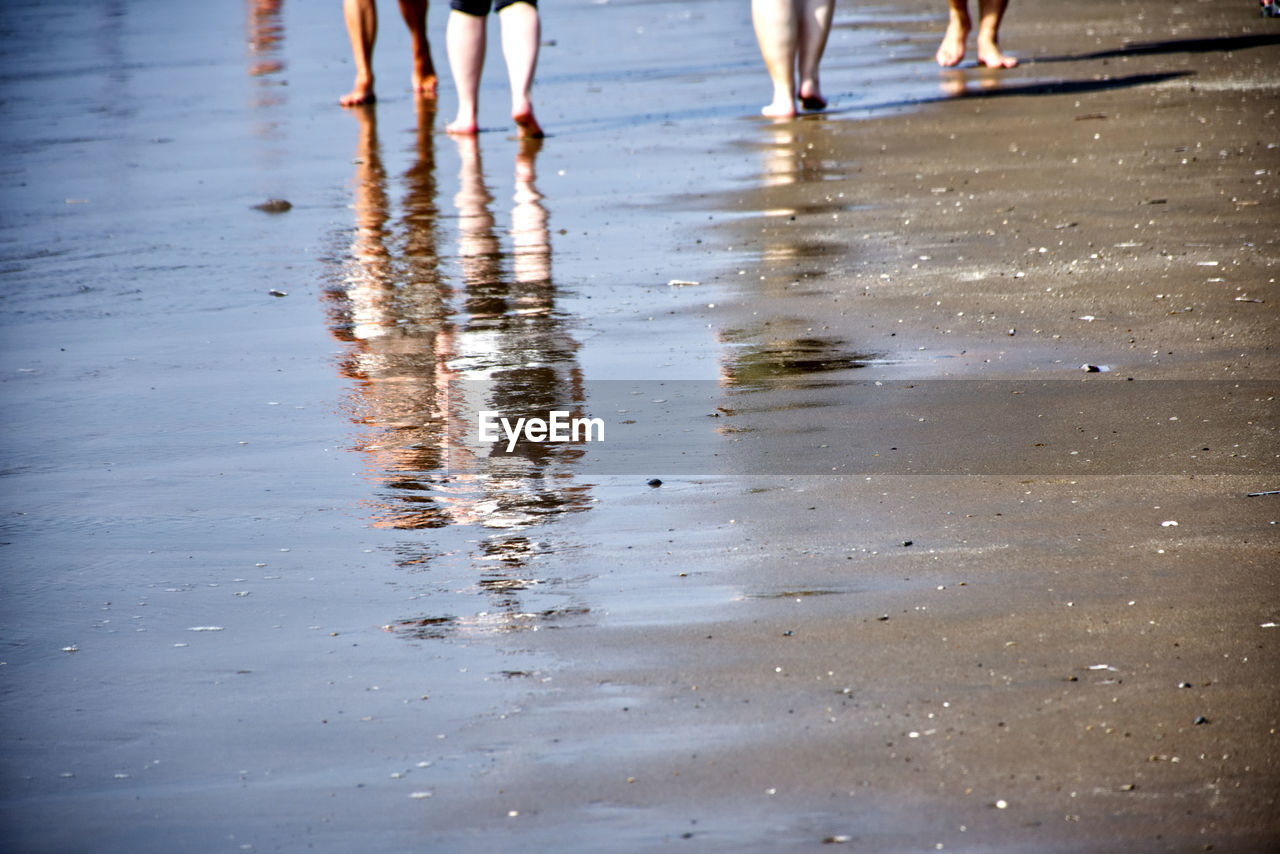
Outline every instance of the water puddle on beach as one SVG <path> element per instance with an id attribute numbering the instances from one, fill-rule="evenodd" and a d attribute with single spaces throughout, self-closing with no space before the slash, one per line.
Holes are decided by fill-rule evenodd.
<path id="1" fill-rule="evenodd" d="M 556 41 L 544 50 L 538 86 L 550 139 L 521 141 L 486 131 L 474 139 L 450 139 L 438 133 L 444 118 L 419 107 L 416 130 L 386 123 L 387 107 L 353 111 L 352 222 L 334 233 L 324 297 L 330 335 L 344 348 L 338 365 L 351 390 L 344 407 L 356 428 L 350 443 L 375 491 L 367 503 L 372 527 L 400 533 L 388 549 L 410 577 L 401 582 L 422 609 L 389 622 L 396 632 L 420 640 L 588 624 L 607 611 L 583 600 L 604 563 L 641 567 L 612 519 L 633 501 L 652 500 L 645 485 L 654 475 L 717 475 L 711 445 L 724 437 L 711 420 L 724 392 L 776 381 L 792 387 L 861 368 L 876 359 L 846 342 L 820 335 L 749 329 L 718 336 L 719 302 L 739 288 L 725 267 L 755 257 L 757 247 L 725 247 L 697 227 L 719 216 L 706 202 L 716 193 L 758 183 L 764 189 L 845 177 L 847 167 L 830 151 L 812 152 L 824 140 L 820 120 L 773 127 L 752 116 L 764 85 L 754 38 L 729 3 L 612 5 L 605 10 L 565 9 Z M 652 431 L 611 451 L 575 444 L 523 443 L 514 454 L 475 441 L 476 416 L 483 411 L 526 416 L 558 409 L 578 417 L 607 413 L 621 435 Z M 831 85 L 851 108 L 862 98 L 839 88 L 855 65 L 854 49 L 878 37 L 849 19 L 833 32 Z M 771 263 L 820 262 L 837 247 L 799 240 L 766 248 Z M 687 587 L 680 606 L 690 613 L 726 600 L 726 590 Z M 697 25 L 697 40 L 719 44 L 715 65 L 698 61 L 685 43 Z M 836 198 L 804 205 L 801 216 L 841 211 L 854 201 Z M 656 413 L 638 413 L 637 402 L 662 406 L 670 431 L 653 430 Z M 656 602 L 632 601 L 621 609 L 650 614 L 666 594 L 655 589 Z M 610 38 L 586 21 L 602 14 L 623 38 Z M 762 150 L 759 162 L 742 162 L 739 140 Z M 572 64 L 560 53 L 567 42 L 576 46 Z M 637 380 L 642 390 L 610 387 Z M 678 453 L 700 462 L 683 468 Z"/>
<path id="2" fill-rule="evenodd" d="M 9 19 L 30 35 L 5 62 L 6 210 L 0 259 L 6 279 L 6 516 L 9 707 L 23 749 L 12 778 L 40 807 L 6 812 L 32 837 L 65 826 L 75 849 L 118 816 L 118 805 L 165 789 L 175 816 L 236 813 L 224 793 L 268 781 L 281 828 L 312 826 L 317 790 L 408 798 L 413 790 L 369 756 L 449 757 L 433 785 L 469 786 L 506 708 L 555 669 L 530 638 L 595 626 L 691 625 L 733 602 L 738 588 L 721 578 L 742 535 L 714 502 L 741 489 L 721 457 L 728 390 L 854 373 L 868 358 L 861 346 L 820 333 L 725 322 L 725 298 L 740 292 L 734 270 L 757 258 L 758 247 L 726 245 L 713 231 L 718 192 L 846 175 L 842 163 L 795 155 L 814 119 L 783 143 L 757 114 L 768 87 L 745 9 L 737 2 L 568 3 L 548 10 L 536 94 L 547 140 L 522 142 L 509 134 L 501 53 L 491 41 L 478 137 L 455 140 L 442 132 L 453 99 L 445 82 L 438 111 L 404 93 L 407 35 L 383 13 L 378 106 L 344 111 L 333 104 L 352 74 L 340 13 L 299 3 L 179 4 L 142 0 L 83 9 L 30 2 L 10 4 Z M 595 415 L 598 407 L 618 433 L 618 446 L 526 441 L 509 454 L 477 439 L 475 413 Z M 828 75 L 837 118 L 864 103 L 867 74 L 892 81 L 866 57 L 878 33 L 837 21 Z M 780 242 L 765 254 L 779 264 L 802 258 L 817 276 L 834 247 L 821 240 Z M 368 830 L 367 804 L 335 807 L 343 827 Z M 162 849 L 143 827 L 116 848 Z M 799 215 L 839 214 L 848 199 L 797 208 Z M 744 160 L 740 139 L 787 150 Z M 94 799 L 89 809 L 63 796 L 70 778 Z M 275 831 L 256 826 L 255 842 L 270 848 Z M 114 781 L 147 767 L 146 785 Z M 441 34 L 446 7 L 433 5 L 430 20 Z"/>

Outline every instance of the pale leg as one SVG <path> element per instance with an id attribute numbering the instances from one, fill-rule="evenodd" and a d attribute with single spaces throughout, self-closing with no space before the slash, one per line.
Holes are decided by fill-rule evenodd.
<path id="1" fill-rule="evenodd" d="M 798 0 L 800 9 L 799 26 L 799 51 L 798 55 L 799 85 L 798 93 L 801 104 L 806 110 L 820 110 L 826 107 L 827 103 L 821 92 L 819 81 L 819 67 L 832 24 L 835 0 Z"/>
<path id="2" fill-rule="evenodd" d="M 511 93 L 512 117 L 519 128 L 521 136 L 538 138 L 544 135 L 535 118 L 531 100 L 531 89 L 539 53 L 540 33 L 540 20 L 536 7 L 526 2 L 517 2 L 505 7 L 499 14 L 503 51 L 508 73 Z"/>
<path id="3" fill-rule="evenodd" d="M 428 0 L 398 0 L 402 16 L 411 36 L 413 58 L 412 91 L 419 97 L 435 97 L 437 89 L 437 77 L 432 61 L 426 27 L 426 18 L 428 7 Z"/>
<path id="4" fill-rule="evenodd" d="M 796 10 L 793 0 L 752 0 L 752 18 L 757 39 L 765 65 L 773 86 L 773 100 L 761 110 L 763 115 L 775 118 L 786 118 L 795 116 L 796 83 L 795 76 L 798 30 Z"/>
<path id="5" fill-rule="evenodd" d="M 448 20 L 446 34 L 446 45 L 450 67 L 458 97 L 458 111 L 455 120 L 446 126 L 447 133 L 468 135 L 477 133 L 478 92 L 486 47 L 486 17 L 469 15 L 452 9 Z"/>
<path id="6" fill-rule="evenodd" d="M 374 0 L 344 0 L 343 9 L 345 22 L 352 48 L 356 69 L 355 81 L 351 92 L 340 98 L 340 105 L 351 106 L 374 102 L 374 77 L 372 69 L 372 55 L 377 32 L 377 14 Z"/>

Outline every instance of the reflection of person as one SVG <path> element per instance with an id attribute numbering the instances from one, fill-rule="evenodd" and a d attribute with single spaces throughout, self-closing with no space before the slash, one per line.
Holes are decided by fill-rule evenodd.
<path id="1" fill-rule="evenodd" d="M 356 66 L 355 82 L 351 91 L 339 99 L 340 105 L 349 106 L 372 103 L 375 99 L 372 59 L 378 24 L 375 0 L 345 0 L 342 8 Z M 400 11 L 411 36 L 413 56 L 412 88 L 416 97 L 434 98 L 437 88 L 437 78 L 431 58 L 426 28 L 427 0 L 399 0 Z"/>
<path id="2" fill-rule="evenodd" d="M 790 118 L 796 115 L 796 98 L 805 110 L 821 110 L 828 106 L 819 86 L 819 66 L 831 26 L 835 0 L 752 0 L 752 16 L 756 35 L 766 67 L 773 84 L 773 100 L 762 109 L 762 115 L 773 118 Z"/>
<path id="3" fill-rule="evenodd" d="M 1015 57 L 1003 53 L 998 46 L 998 33 L 1008 0 L 978 0 L 979 20 L 977 39 L 978 64 L 989 68 L 1012 68 L 1019 63 Z M 944 67 L 955 67 L 965 57 L 966 42 L 973 25 L 968 10 L 968 0 L 949 0 L 950 16 L 948 27 L 936 55 L 937 63 Z"/>
<path id="4" fill-rule="evenodd" d="M 450 134 L 469 135 L 477 133 L 478 93 L 486 46 L 487 16 L 492 2 L 500 20 L 502 48 L 509 78 L 513 118 L 522 137 L 542 137 L 543 133 L 534 115 L 531 99 L 531 88 L 539 52 L 540 22 L 535 0 L 451 0 L 451 11 L 447 25 L 446 40 L 449 62 L 459 99 L 457 117 L 445 127 Z"/>
<path id="5" fill-rule="evenodd" d="M 284 68 L 284 64 L 279 57 L 281 43 L 283 39 L 284 28 L 281 18 L 281 8 L 283 0 L 250 0 L 249 46 L 251 54 L 262 58 L 250 67 L 249 74 L 256 77 L 281 72 Z"/>
<path id="6" fill-rule="evenodd" d="M 330 331 L 345 344 L 339 370 L 351 381 L 350 413 L 357 429 L 353 446 L 380 487 L 370 501 L 373 527 L 405 531 L 461 527 L 470 546 L 444 553 L 434 538 L 409 537 L 396 544 L 397 564 L 414 572 L 453 555 L 472 566 L 484 603 L 479 613 L 449 617 L 429 611 L 393 621 L 389 630 L 416 638 L 535 629 L 585 613 L 558 594 L 538 559 L 555 548 L 557 535 L 545 527 L 559 517 L 591 509 L 591 485 L 575 481 L 572 466 L 585 452 L 569 444 L 527 443 L 514 454 L 499 453 L 476 438 L 476 410 L 497 410 L 515 415 L 582 406 L 585 396 L 575 342 L 555 304 L 556 289 L 552 280 L 549 212 L 536 185 L 536 159 L 542 140 L 525 138 L 517 142 L 508 229 L 485 176 L 477 136 L 455 136 L 459 170 L 453 215 L 441 211 L 433 101 L 418 102 L 417 156 L 399 180 L 405 191 L 397 205 L 378 142 L 376 109 L 352 110 L 359 123 L 354 180 L 355 225 L 352 242 L 333 253 L 343 260 L 327 293 Z M 449 251 L 441 237 L 456 230 L 456 251 Z"/>

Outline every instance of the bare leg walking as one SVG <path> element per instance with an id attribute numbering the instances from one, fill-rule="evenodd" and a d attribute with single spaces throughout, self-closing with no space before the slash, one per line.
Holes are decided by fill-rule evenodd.
<path id="1" fill-rule="evenodd" d="M 827 100 L 822 96 L 819 81 L 819 67 L 831 27 L 835 0 L 800 0 L 799 50 L 798 54 L 799 86 L 798 93 L 802 108 L 809 110 L 823 110 L 827 105 Z"/>
<path id="2" fill-rule="evenodd" d="M 478 132 L 478 94 L 486 50 L 488 2 L 482 4 L 483 11 L 467 0 L 453 0 L 446 32 L 446 42 L 450 66 L 458 96 L 458 111 L 454 121 L 445 126 L 449 134 L 470 135 Z M 500 4 L 498 14 L 501 30 L 502 50 L 507 67 L 511 92 L 512 116 L 522 137 L 542 138 L 543 132 L 535 117 L 531 99 L 531 90 L 539 52 L 540 20 L 535 3 L 525 0 Z"/>
<path id="3" fill-rule="evenodd" d="M 993 68 L 1012 68 L 1019 63 L 1015 57 L 1003 53 L 998 46 L 998 34 L 1008 0 L 979 0 L 979 24 L 977 40 L 979 65 Z M 972 23 L 968 10 L 968 0 L 949 0 L 949 21 L 947 30 L 936 54 L 937 63 L 944 67 L 954 67 L 962 61 L 965 55 L 967 38 L 972 28 Z"/>
<path id="4" fill-rule="evenodd" d="M 477 133 L 478 91 L 486 50 L 486 18 L 456 11 L 450 12 L 446 32 L 446 45 L 451 73 L 453 77 L 458 99 L 458 110 L 455 120 L 446 126 L 446 132 L 453 134 L 473 134 Z"/>
<path id="5" fill-rule="evenodd" d="M 831 26 L 834 0 L 752 0 L 752 17 L 759 47 L 773 86 L 773 98 L 761 111 L 764 116 L 775 118 L 795 117 L 797 94 L 804 109 L 819 110 L 826 106 L 819 82 L 819 66 Z"/>
<path id="6" fill-rule="evenodd" d="M 345 24 L 351 44 L 356 68 L 355 82 L 351 91 L 339 99 L 341 106 L 352 106 L 374 102 L 374 77 L 372 69 L 372 58 L 378 23 L 375 0 L 344 0 L 343 8 Z"/>
<path id="7" fill-rule="evenodd" d="M 519 128 L 521 136 L 540 138 L 543 133 L 535 118 L 531 98 L 531 89 L 538 59 L 540 39 L 540 20 L 536 7 L 524 2 L 517 2 L 503 8 L 499 13 L 503 52 L 508 71 L 512 108 L 512 117 Z"/>
<path id="8" fill-rule="evenodd" d="M 399 0 L 401 14 L 410 33 L 413 53 L 412 91 L 420 98 L 430 98 L 436 96 L 438 81 L 431 56 L 426 24 L 428 0 Z"/>

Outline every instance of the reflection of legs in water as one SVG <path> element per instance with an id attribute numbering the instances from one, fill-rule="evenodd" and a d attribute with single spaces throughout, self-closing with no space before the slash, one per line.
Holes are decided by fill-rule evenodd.
<path id="1" fill-rule="evenodd" d="M 345 279 L 351 315 L 351 333 L 355 339 L 378 338 L 396 325 L 391 306 L 394 293 L 393 276 L 386 242 L 389 207 L 386 189 L 386 174 L 381 160 L 377 132 L 376 113 L 371 107 L 353 110 L 360 122 L 354 183 L 355 232 L 351 251 L 355 264 Z"/>
<path id="2" fill-rule="evenodd" d="M 834 0 L 752 0 L 752 16 L 759 47 L 773 85 L 773 100 L 761 110 L 763 115 L 774 118 L 788 118 L 796 116 L 796 96 L 805 110 L 822 110 L 827 104 L 819 84 L 819 67 L 832 22 Z M 800 83 L 797 89 L 797 71 Z"/>
<path id="3" fill-rule="evenodd" d="M 998 33 L 1008 0 L 979 0 L 979 27 L 977 41 L 979 65 L 994 68 L 1010 68 L 1019 64 L 1017 59 L 1002 52 L 998 46 Z M 966 42 L 972 26 L 968 10 L 968 0 L 949 0 L 949 25 L 936 54 L 937 63 L 944 67 L 953 67 L 959 64 L 965 56 Z"/>
<path id="4" fill-rule="evenodd" d="M 550 251 L 548 227 L 548 213 L 542 203 L 543 196 L 535 187 L 536 174 L 535 163 L 542 140 L 527 138 L 521 141 L 515 164 L 515 182 L 514 205 L 511 214 L 514 278 L 520 284 L 550 285 Z"/>
<path id="5" fill-rule="evenodd" d="M 459 256 L 462 267 L 464 285 L 468 288 L 469 303 L 482 309 L 471 313 L 486 316 L 492 313 L 482 308 L 489 301 L 484 298 L 484 291 L 501 282 L 499 242 L 494 231 L 495 219 L 491 209 L 493 198 L 484 182 L 480 153 L 477 140 L 473 135 L 455 136 L 460 161 L 459 188 L 454 200 L 458 215 L 459 241 Z"/>
<path id="6" fill-rule="evenodd" d="M 540 35 L 540 19 L 535 5 L 529 2 L 514 2 L 499 8 L 503 54 L 506 62 L 511 90 L 512 116 L 523 137 L 541 137 L 543 133 L 535 118 L 530 95 L 538 54 Z M 447 25 L 446 38 L 449 60 L 459 99 L 457 118 L 446 127 L 447 132 L 458 135 L 468 135 L 477 133 L 478 93 L 486 48 L 487 16 L 462 10 L 469 4 L 455 0 Z"/>
<path id="7" fill-rule="evenodd" d="M 378 25 L 375 0 L 344 0 L 344 17 L 356 67 L 355 81 L 351 91 L 339 99 L 341 106 L 353 106 L 375 102 L 372 60 Z M 399 0 L 400 10 L 411 37 L 413 56 L 412 89 L 417 97 L 434 97 L 437 89 L 437 78 L 431 58 L 426 26 L 427 0 Z"/>

